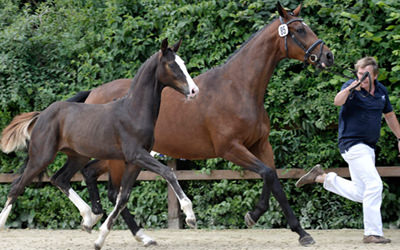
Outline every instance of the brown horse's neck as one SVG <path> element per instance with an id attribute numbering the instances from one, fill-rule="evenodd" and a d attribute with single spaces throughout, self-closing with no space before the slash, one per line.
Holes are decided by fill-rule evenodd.
<path id="1" fill-rule="evenodd" d="M 161 100 L 161 94 L 163 89 L 165 85 L 158 81 L 156 77 L 156 73 L 158 62 L 158 53 L 156 53 L 144 63 L 142 67 L 140 68 L 132 81 L 130 88 L 124 101 L 125 104 L 128 105 L 128 110 L 134 113 L 135 119 L 140 117 L 142 121 L 152 122 L 153 126 L 157 119 L 159 112 Z"/>
<path id="2" fill-rule="evenodd" d="M 255 98 L 258 106 L 264 103 L 264 97 L 268 83 L 278 62 L 282 60 L 285 56 L 281 47 L 282 41 L 277 34 L 278 25 L 276 20 L 274 22 L 268 25 L 261 30 L 250 40 L 229 60 L 221 67 L 235 77 L 233 81 L 240 85 L 242 94 L 249 94 Z"/>

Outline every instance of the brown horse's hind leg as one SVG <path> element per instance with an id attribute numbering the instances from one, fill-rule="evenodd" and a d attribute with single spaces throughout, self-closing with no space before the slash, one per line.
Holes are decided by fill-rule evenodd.
<path id="1" fill-rule="evenodd" d="M 268 209 L 270 195 L 271 191 L 281 206 L 290 226 L 292 230 L 297 232 L 300 236 L 300 243 L 303 245 L 308 245 L 314 243 L 313 239 L 302 229 L 298 221 L 290 207 L 277 175 L 275 169 L 266 165 L 254 155 L 245 147 L 239 144 L 235 144 L 230 149 L 230 151 L 224 154 L 224 158 L 246 169 L 260 174 L 264 182 L 261 197 L 254 210 L 248 213 L 245 218 L 247 226 L 253 226 L 264 212 Z M 268 161 L 269 159 L 262 159 Z"/>

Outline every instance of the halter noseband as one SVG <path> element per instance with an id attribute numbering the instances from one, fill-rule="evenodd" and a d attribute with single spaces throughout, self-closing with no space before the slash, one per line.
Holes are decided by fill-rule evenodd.
<path id="1" fill-rule="evenodd" d="M 288 25 L 294 22 L 301 22 L 304 20 L 300 18 L 293 19 L 284 24 L 284 22 L 282 17 L 280 17 L 280 20 L 281 24 L 278 29 L 278 32 L 280 36 L 285 38 L 285 45 L 286 57 L 288 57 L 288 52 L 287 39 L 288 35 L 290 35 L 292 39 L 305 53 L 304 60 L 304 64 L 307 64 L 307 60 L 310 59 L 311 62 L 315 63 L 319 62 L 320 59 L 322 55 L 324 42 L 320 39 L 316 40 L 307 50 L 305 47 L 295 36 L 294 34 L 289 31 Z M 321 45 L 320 50 L 320 52 L 318 56 L 315 54 L 311 54 L 311 52 L 319 45 Z"/>

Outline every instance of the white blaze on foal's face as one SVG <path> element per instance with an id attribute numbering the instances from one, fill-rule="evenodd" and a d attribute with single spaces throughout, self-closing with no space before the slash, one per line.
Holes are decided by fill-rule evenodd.
<path id="1" fill-rule="evenodd" d="M 186 78 L 187 83 L 188 81 L 190 93 L 188 97 L 192 98 L 198 94 L 199 90 L 197 86 L 189 74 L 186 67 L 184 62 L 179 56 L 175 54 L 175 61 L 185 76 Z"/>

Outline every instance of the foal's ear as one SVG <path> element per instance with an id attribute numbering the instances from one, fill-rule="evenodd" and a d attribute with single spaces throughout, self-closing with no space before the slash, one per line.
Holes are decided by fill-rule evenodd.
<path id="1" fill-rule="evenodd" d="M 173 45 L 173 51 L 176 52 L 177 52 L 182 42 L 182 39 L 180 39 L 177 43 Z"/>
<path id="2" fill-rule="evenodd" d="M 293 10 L 294 17 L 295 15 L 296 17 L 299 16 L 302 6 L 301 2 L 295 10 Z"/>
<path id="3" fill-rule="evenodd" d="M 161 48 L 162 54 L 166 54 L 165 53 L 168 48 L 168 38 L 166 38 L 162 41 L 161 46 Z"/>
<path id="4" fill-rule="evenodd" d="M 277 8 L 278 12 L 281 17 L 285 17 L 287 15 L 287 11 L 283 8 L 279 1 L 277 3 Z"/>

